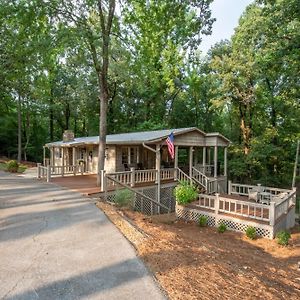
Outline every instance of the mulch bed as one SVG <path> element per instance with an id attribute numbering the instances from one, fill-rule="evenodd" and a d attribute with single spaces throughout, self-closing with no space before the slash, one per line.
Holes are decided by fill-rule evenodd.
<path id="1" fill-rule="evenodd" d="M 227 231 L 223 234 L 219 234 L 215 228 L 208 227 L 200 228 L 195 224 L 176 220 L 175 215 L 147 217 L 139 213 L 128 210 L 120 210 L 108 204 L 99 202 L 98 207 L 102 209 L 132 243 L 135 247 L 138 254 L 154 274 L 163 288 L 171 299 L 284 299 L 300 299 L 300 270 L 298 266 L 300 259 L 300 231 L 298 226 L 293 232 L 289 247 L 279 246 L 275 240 L 259 239 L 253 241 L 246 238 L 243 234 Z M 131 226 L 119 225 L 123 222 L 130 224 Z"/>

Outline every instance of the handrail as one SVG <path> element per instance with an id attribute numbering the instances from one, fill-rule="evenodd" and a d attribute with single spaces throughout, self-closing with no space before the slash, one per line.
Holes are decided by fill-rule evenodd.
<path id="1" fill-rule="evenodd" d="M 193 179 L 184 172 L 179 168 L 177 168 L 179 167 L 175 168 L 178 173 L 177 174 L 177 178 L 175 179 L 180 180 L 178 181 L 184 180 L 192 182 Z"/>
<path id="2" fill-rule="evenodd" d="M 107 174 L 106 173 L 105 177 L 126 188 L 133 192 L 150 201 L 153 203 L 154 203 L 162 208 L 166 209 L 168 212 L 169 214 L 170 212 L 170 208 L 156 201 L 140 192 L 123 183 L 119 181 Z"/>
<path id="3" fill-rule="evenodd" d="M 198 170 L 194 167 L 192 167 L 192 178 L 197 180 L 197 182 L 201 185 L 207 190 L 208 190 L 208 184 L 209 178 L 204 174 Z"/>

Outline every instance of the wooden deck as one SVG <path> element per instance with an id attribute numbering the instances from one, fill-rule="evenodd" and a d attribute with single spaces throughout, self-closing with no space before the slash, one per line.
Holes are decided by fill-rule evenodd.
<path id="1" fill-rule="evenodd" d="M 73 176 L 73 175 L 61 177 L 53 177 L 51 178 L 51 182 L 75 191 L 79 192 L 84 195 L 92 195 L 99 194 L 101 193 L 100 188 L 96 186 L 97 179 L 97 175 L 95 174 L 88 174 L 86 175 L 79 175 Z M 150 186 L 154 186 L 157 184 L 153 181 L 150 182 L 142 183 L 135 184 L 134 188 L 140 188 Z M 163 180 L 162 179 L 161 184 L 166 184 L 174 182 L 174 180 L 167 180 Z M 111 187 L 108 187 L 107 191 L 112 191 L 118 188 L 114 186 L 109 186 Z"/>

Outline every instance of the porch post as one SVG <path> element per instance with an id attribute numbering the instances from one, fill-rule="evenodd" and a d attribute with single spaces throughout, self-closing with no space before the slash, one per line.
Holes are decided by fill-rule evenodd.
<path id="1" fill-rule="evenodd" d="M 206 167 L 206 146 L 204 146 L 203 149 L 203 159 L 202 163 L 203 167 L 203 173 L 206 174 L 206 169 L 205 171 Z"/>
<path id="2" fill-rule="evenodd" d="M 227 177 L 227 147 L 225 147 L 224 150 L 224 176 Z"/>
<path id="3" fill-rule="evenodd" d="M 156 147 L 156 174 L 157 172 L 156 179 L 157 184 L 160 180 L 159 181 L 160 177 L 160 168 L 161 162 L 160 164 L 161 159 L 160 150 L 160 145 L 157 144 Z"/>
<path id="4" fill-rule="evenodd" d="M 73 174 L 76 175 L 76 170 L 77 172 L 76 167 L 77 169 L 76 162 L 76 149 L 74 146 L 72 149 L 72 158 L 73 162 L 72 160 L 73 168 Z"/>
<path id="5" fill-rule="evenodd" d="M 63 146 L 62 148 L 62 164 L 61 175 L 64 176 L 64 172 L 65 160 L 65 150 Z"/>
<path id="6" fill-rule="evenodd" d="M 43 166 L 46 166 L 45 155 L 45 146 L 43 146 Z"/>
<path id="7" fill-rule="evenodd" d="M 177 172 L 178 164 L 178 146 L 175 146 L 175 151 L 174 164 L 175 172 L 174 176 L 174 180 L 177 180 L 177 176 L 178 176 Z"/>
<path id="8" fill-rule="evenodd" d="M 160 145 L 157 144 L 156 147 L 156 164 L 157 180 L 157 202 L 161 203 L 160 202 L 160 184 L 161 180 L 160 171 L 161 158 L 160 149 Z M 160 214 L 160 207 L 158 207 L 158 211 Z"/>
<path id="9" fill-rule="evenodd" d="M 218 152 L 218 147 L 216 146 L 214 146 L 214 176 L 216 179 L 217 175 L 217 166 L 218 158 L 218 154 L 217 150 Z"/>
<path id="10" fill-rule="evenodd" d="M 193 159 L 193 148 L 191 145 L 189 148 L 189 175 L 192 179 L 192 175 Z"/>

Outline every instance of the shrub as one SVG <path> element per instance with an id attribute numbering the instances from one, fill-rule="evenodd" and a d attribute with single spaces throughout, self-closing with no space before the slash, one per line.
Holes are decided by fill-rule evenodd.
<path id="1" fill-rule="evenodd" d="M 277 241 L 278 244 L 283 246 L 287 246 L 289 242 L 290 237 L 291 239 L 291 234 L 289 232 L 282 230 L 283 231 L 279 231 L 276 235 Z"/>
<path id="2" fill-rule="evenodd" d="M 198 194 L 196 189 L 195 186 L 192 185 L 187 182 L 180 182 L 180 184 L 175 188 L 174 193 L 176 200 L 177 203 L 182 205 L 187 204 L 191 202 L 196 199 Z"/>
<path id="3" fill-rule="evenodd" d="M 206 227 L 207 225 L 208 217 L 206 216 L 200 216 L 198 222 L 199 226 L 202 227 Z"/>
<path id="4" fill-rule="evenodd" d="M 246 235 L 248 238 L 253 240 L 256 239 L 256 229 L 254 227 L 250 226 L 248 226 L 246 230 Z"/>
<path id="5" fill-rule="evenodd" d="M 115 202 L 118 206 L 123 207 L 130 207 L 132 206 L 132 202 L 134 195 L 134 193 L 128 189 L 121 189 L 116 192 L 115 198 Z"/>
<path id="6" fill-rule="evenodd" d="M 17 161 L 15 160 L 12 160 L 8 161 L 6 165 L 7 165 L 7 171 L 12 172 L 18 172 L 19 165 Z"/>
<path id="7" fill-rule="evenodd" d="M 220 223 L 218 227 L 218 232 L 220 233 L 224 233 L 227 229 L 227 228 L 226 224 L 222 223 Z"/>

